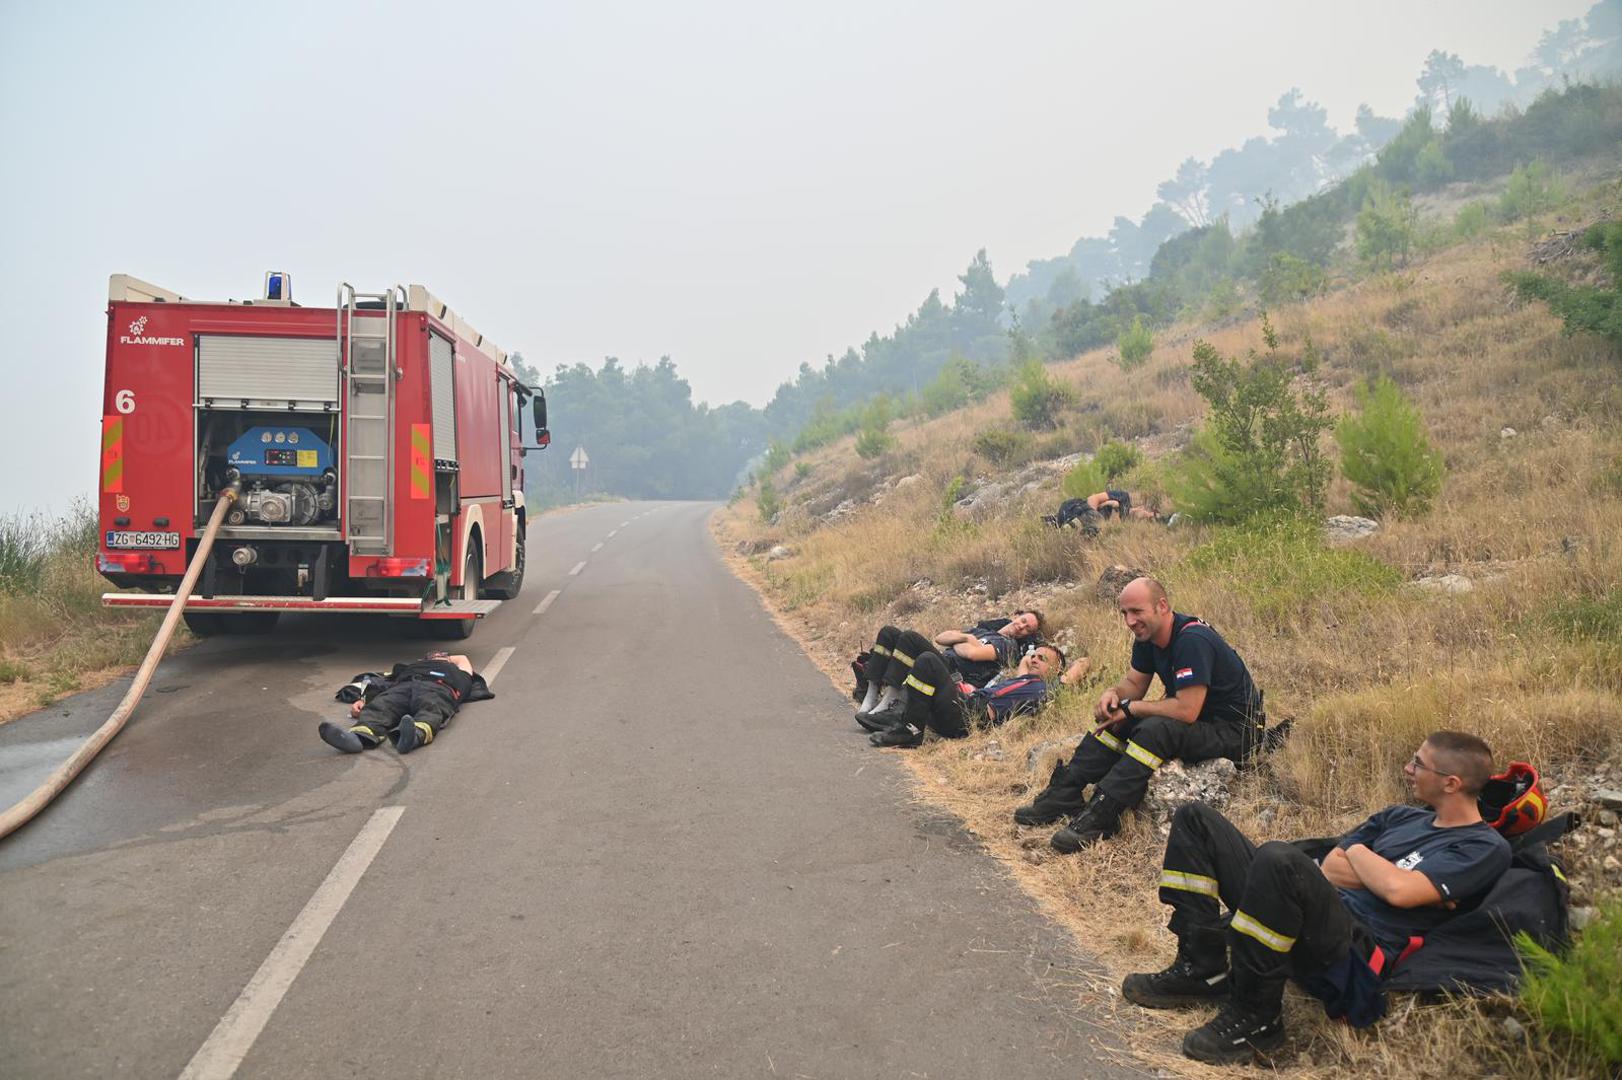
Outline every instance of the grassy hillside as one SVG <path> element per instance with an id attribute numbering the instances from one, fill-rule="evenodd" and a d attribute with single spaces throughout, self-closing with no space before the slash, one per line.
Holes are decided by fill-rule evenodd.
<path id="1" fill-rule="evenodd" d="M 1114 564 L 1151 571 L 1166 581 L 1176 608 L 1211 620 L 1248 660 L 1275 719 L 1295 718 L 1288 746 L 1242 777 L 1230 812 L 1255 839 L 1334 833 L 1404 794 L 1400 766 L 1428 730 L 1460 727 L 1486 736 L 1501 761 L 1528 759 L 1543 768 L 1557 808 L 1582 809 L 1589 787 L 1622 781 L 1622 363 L 1599 341 L 1563 336 L 1557 318 L 1515 301 L 1500 276 L 1526 265 L 1536 236 L 1613 214 L 1621 193 L 1612 159 L 1606 182 L 1571 196 L 1553 213 L 1433 252 L 1421 261 L 1270 313 L 1284 353 L 1317 355 L 1308 381 L 1343 412 L 1364 379 L 1387 374 L 1417 403 L 1448 470 L 1434 508 L 1348 545 L 1328 546 L 1315 522 L 1227 528 L 1110 522 L 1096 541 L 1039 524 L 1056 506 L 1066 458 L 1113 439 L 1134 442 L 1147 457 L 1124 486 L 1159 491 L 1205 407 L 1188 380 L 1194 342 L 1202 338 L 1230 356 L 1262 344 L 1255 314 L 1214 325 L 1174 327 L 1143 366 L 1126 374 L 1103 349 L 1052 368 L 1079 396 L 1056 430 L 1027 440 L 996 464 L 974 449 L 980 432 L 1014 428 L 1007 395 L 902 431 L 885 457 L 863 462 L 847 440 L 782 468 L 772 479 L 782 510 L 765 523 L 750 492 L 716 519 L 722 541 L 740 552 L 791 551 L 737 560 L 833 679 L 848 687 L 847 661 L 885 621 L 934 630 L 1017 607 L 1043 608 L 1066 648 L 1093 656 L 1095 679 L 1036 718 L 959 742 L 933 741 L 907 755 L 923 797 L 954 809 L 1035 896 L 1109 967 L 1109 978 L 1082 994 L 1107 1010 L 1122 973 L 1160 968 L 1173 949 L 1154 890 L 1163 838 L 1141 816 L 1117 839 L 1073 858 L 1048 851 L 1045 830 L 1016 829 L 1010 811 L 1044 783 L 1057 748 L 1027 768 L 1030 749 L 1083 729 L 1098 691 L 1122 674 L 1130 643 L 1098 575 Z M 1529 1043 L 1505 1038 L 1496 1020 L 1510 1005 L 1406 1007 L 1366 1036 L 1329 1026 L 1313 1002 L 1292 1005 L 1295 1074 L 1373 1070 L 1456 1076 L 1517 1068 L 1559 1076 L 1603 1071 L 1580 1053 L 1535 1033 Z M 1179 1072 L 1198 1071 L 1176 1051 L 1190 1018 L 1127 1008 L 1116 1009 L 1141 1057 Z M 1566 845 L 1578 904 L 1591 904 L 1622 887 L 1622 871 L 1602 862 L 1611 843 L 1592 831 Z M 1450 573 L 1469 580 L 1469 591 L 1444 592 L 1415 583 Z M 1345 480 L 1330 486 L 1327 513 L 1354 513 Z M 827 721 L 859 733 L 846 714 L 831 710 Z M 976 491 L 990 495 L 971 508 L 953 504 Z"/>

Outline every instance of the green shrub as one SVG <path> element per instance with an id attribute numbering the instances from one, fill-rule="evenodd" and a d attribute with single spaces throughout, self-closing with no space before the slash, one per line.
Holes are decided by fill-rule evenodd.
<path id="1" fill-rule="evenodd" d="M 893 407 L 888 395 L 880 395 L 861 411 L 855 444 L 856 453 L 865 460 L 879 457 L 894 447 L 896 440 L 887 431 L 893 416 Z"/>
<path id="2" fill-rule="evenodd" d="M 1611 1067 L 1622 1066 L 1622 899 L 1614 896 L 1601 903 L 1596 917 L 1578 936 L 1564 955 L 1556 955 L 1536 944 L 1524 933 L 1517 936 L 1516 945 L 1522 956 L 1525 969 L 1520 998 L 1530 1014 L 1546 1029 L 1564 1034 L 1589 1053 Z"/>
<path id="3" fill-rule="evenodd" d="M 943 489 L 939 511 L 939 517 L 942 521 L 951 520 L 956 503 L 962 498 L 962 494 L 966 481 L 962 475 L 957 475 L 952 478 Z"/>
<path id="4" fill-rule="evenodd" d="M 1371 387 L 1364 385 L 1357 388 L 1358 415 L 1343 417 L 1335 432 L 1342 454 L 1341 470 L 1354 487 L 1353 500 L 1361 514 L 1378 518 L 1389 512 L 1404 515 L 1425 512 L 1439 491 L 1444 473 L 1443 459 L 1428 437 L 1418 410 L 1390 378 L 1382 376 Z"/>
<path id="5" fill-rule="evenodd" d="M 1498 215 L 1504 222 L 1514 222 L 1553 208 L 1562 196 L 1562 187 L 1547 163 L 1541 160 L 1535 160 L 1526 165 L 1515 168 L 1498 203 Z"/>
<path id="6" fill-rule="evenodd" d="M 1096 459 L 1080 462 L 1067 472 L 1061 483 L 1061 492 L 1067 498 L 1084 498 L 1107 488 L 1107 481 Z"/>
<path id="7" fill-rule="evenodd" d="M 1382 181 L 1371 182 L 1368 195 L 1355 221 L 1357 253 L 1370 267 L 1388 269 L 1396 265 L 1405 264 L 1416 237 L 1418 215 L 1406 190 L 1394 190 Z"/>
<path id="8" fill-rule="evenodd" d="M 1136 446 L 1128 443 L 1110 441 L 1100 447 L 1094 456 L 1093 461 L 1107 482 L 1113 482 L 1142 461 L 1142 453 Z"/>
<path id="9" fill-rule="evenodd" d="M 1610 279 L 1608 285 L 1598 286 L 1569 282 L 1547 275 L 1523 271 L 1507 273 L 1506 278 L 1523 300 L 1541 300 L 1563 319 L 1565 334 L 1584 332 L 1596 334 L 1608 341 L 1614 350 L 1622 351 L 1622 220 L 1594 225 L 1581 234 L 1580 242 L 1583 247 L 1600 253 Z"/>
<path id="10" fill-rule="evenodd" d="M 1264 314 L 1263 329 L 1267 353 L 1250 352 L 1248 362 L 1225 358 L 1206 341 L 1196 342 L 1191 383 L 1209 405 L 1209 416 L 1184 453 L 1172 495 L 1179 509 L 1193 519 L 1232 523 L 1269 513 L 1321 510 L 1329 467 L 1321 448 L 1321 435 L 1332 426 L 1323 392 L 1295 389 L 1295 369 L 1278 353 L 1276 334 Z"/>
<path id="11" fill-rule="evenodd" d="M 762 522 L 770 523 L 781 510 L 781 503 L 770 478 L 766 477 L 761 479 L 755 501 Z"/>
<path id="12" fill-rule="evenodd" d="M 1484 234 L 1491 225 L 1491 219 L 1488 204 L 1482 201 L 1475 201 L 1467 204 L 1459 209 L 1454 218 L 1452 229 L 1455 238 L 1462 241 L 1474 240 Z"/>
<path id="13" fill-rule="evenodd" d="M 1327 287 L 1327 276 L 1320 266 L 1282 251 L 1271 256 L 1259 280 L 1259 290 L 1263 303 L 1271 305 L 1308 299 L 1324 292 Z"/>
<path id="14" fill-rule="evenodd" d="M 1061 413 L 1075 404 L 1077 396 L 1073 389 L 1052 376 L 1038 360 L 1029 360 L 1019 367 L 1009 395 L 1014 417 L 1029 429 L 1050 429 L 1056 426 Z"/>
<path id="15" fill-rule="evenodd" d="M 1321 606 L 1326 598 L 1342 599 L 1354 595 L 1372 597 L 1393 594 L 1405 581 L 1402 572 L 1357 549 L 1329 547 L 1324 541 L 1321 526 L 1315 517 L 1285 515 L 1258 518 L 1242 526 L 1220 530 L 1212 539 L 1193 550 L 1168 576 L 1185 580 L 1191 576 L 1220 583 L 1223 590 L 1239 596 L 1259 619 L 1270 622 L 1299 617 Z"/>
<path id="16" fill-rule="evenodd" d="M 794 471 L 796 479 L 802 480 L 809 476 L 812 470 L 811 465 L 805 461 L 796 461 Z"/>
<path id="17" fill-rule="evenodd" d="M 1124 370 L 1129 370 L 1139 367 L 1149 359 L 1153 352 L 1154 342 L 1151 332 L 1144 324 L 1141 314 L 1133 317 L 1132 325 L 1117 336 L 1118 364 Z"/>
<path id="18" fill-rule="evenodd" d="M 1035 438 L 1027 432 L 1000 428 L 991 428 L 980 432 L 973 438 L 972 447 L 975 452 L 992 464 L 1000 466 L 1019 465 L 1031 460 L 1036 446 Z"/>
<path id="19" fill-rule="evenodd" d="M 1417 181 L 1422 188 L 1431 188 L 1436 187 L 1452 179 L 1454 174 L 1454 167 L 1439 142 L 1433 140 L 1421 150 L 1416 160 Z"/>
<path id="20" fill-rule="evenodd" d="M 1556 632 L 1571 639 L 1587 639 L 1622 642 L 1622 586 L 1617 586 L 1603 596 L 1589 595 L 1573 596 L 1554 604 L 1547 612 L 1545 617 Z"/>
<path id="21" fill-rule="evenodd" d="M 14 595 L 38 590 L 51 549 L 51 529 L 41 515 L 21 516 L 0 516 L 0 591 Z"/>
<path id="22" fill-rule="evenodd" d="M 768 476 L 773 475 L 787 465 L 790 459 L 791 453 L 790 449 L 780 441 L 775 439 L 770 441 L 762 465 L 763 473 Z"/>

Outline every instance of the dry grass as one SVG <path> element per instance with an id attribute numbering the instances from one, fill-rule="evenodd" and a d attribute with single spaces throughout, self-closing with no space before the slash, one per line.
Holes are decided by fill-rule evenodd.
<path id="1" fill-rule="evenodd" d="M 1213 621 L 1248 660 L 1274 717 L 1296 719 L 1290 744 L 1242 781 L 1231 816 L 1255 838 L 1333 834 L 1402 795 L 1399 766 L 1426 732 L 1447 726 L 1481 732 L 1503 759 L 1534 760 L 1553 781 L 1622 754 L 1622 647 L 1615 610 L 1622 593 L 1622 382 L 1616 360 L 1591 341 L 1565 338 L 1546 311 L 1516 306 L 1498 282 L 1501 271 L 1519 263 L 1522 246 L 1498 237 L 1273 313 L 1287 351 L 1312 343 L 1323 359 L 1316 378 L 1342 408 L 1357 380 L 1382 371 L 1399 380 L 1418 403 L 1449 467 L 1440 503 L 1427 516 L 1391 522 L 1351 550 L 1325 548 L 1312 533 L 1275 536 L 1119 523 L 1094 542 L 1033 523 L 1058 502 L 1058 475 L 974 521 L 941 512 L 951 479 L 991 480 L 997 473 L 969 449 L 975 432 L 1010 422 L 1006 396 L 898 432 L 899 448 L 878 466 L 856 462 L 846 443 L 819 450 L 775 528 L 763 527 L 747 502 L 718 514 L 715 529 L 725 543 L 771 537 L 795 548 L 789 560 L 734 560 L 837 683 L 849 682 L 845 661 L 889 618 L 926 629 L 955 626 L 995 610 L 1037 605 L 1066 630 L 1060 643 L 1094 656 L 1094 690 L 1121 674 L 1129 643 L 1110 604 L 1093 593 L 1099 571 L 1115 563 L 1151 570 L 1167 580 L 1177 607 Z M 1028 770 L 1029 749 L 1080 730 L 1091 715 L 1087 691 L 1065 697 L 1039 717 L 959 742 L 933 742 L 907 756 L 921 797 L 955 811 L 1037 900 L 1115 974 L 1159 968 L 1172 949 L 1154 887 L 1163 839 L 1137 820 L 1116 840 L 1075 858 L 1051 854 L 1044 830 L 1017 829 L 1009 813 L 1044 782 L 1056 750 Z M 1504 1002 L 1419 1005 L 1404 998 L 1372 1033 L 1353 1033 L 1324 1021 L 1315 1004 L 1292 996 L 1292 1045 L 1282 1068 L 1293 1077 L 1354 1073 L 1452 1077 L 1496 1072 L 1556 1076 L 1594 1074 L 1593 1066 L 1550 1043 L 1509 1044 L 1494 1019 L 1513 1007 Z M 1153 460 L 1176 448 L 1203 409 L 1181 374 L 1197 332 L 1228 355 L 1261 346 L 1259 327 L 1250 322 L 1205 330 L 1184 326 L 1162 335 L 1150 363 L 1127 376 L 1100 350 L 1056 367 L 1083 395 L 1053 451 L 1090 450 L 1105 438 L 1135 438 Z M 1145 1063 L 1183 1075 L 1232 1075 L 1188 1063 L 1176 1051 L 1191 1016 L 1124 1009 L 1114 1014 L 1137 1031 L 1130 1041 Z M 1408 581 L 1440 572 L 1467 575 L 1476 588 L 1459 596 L 1417 590 Z M 817 514 L 876 489 L 881 501 L 828 524 Z M 1573 866 L 1579 895 L 1614 887 L 1597 866 Z M 1115 1008 L 1108 986 L 1081 991 L 1092 1007 Z M 1330 512 L 1351 512 L 1343 481 L 1330 490 Z"/>

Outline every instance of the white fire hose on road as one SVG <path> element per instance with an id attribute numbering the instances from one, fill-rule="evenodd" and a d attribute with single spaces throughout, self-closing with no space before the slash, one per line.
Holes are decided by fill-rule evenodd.
<path id="1" fill-rule="evenodd" d="M 222 493 L 201 536 L 196 552 L 179 586 L 156 636 L 135 676 L 131 686 L 117 708 L 102 726 L 38 787 L 0 814 L 0 839 L 5 837 L 32 819 L 62 791 L 125 725 L 145 692 L 165 651 L 202 568 L 205 564 L 227 509 L 239 497 L 240 487 L 234 484 Z"/>

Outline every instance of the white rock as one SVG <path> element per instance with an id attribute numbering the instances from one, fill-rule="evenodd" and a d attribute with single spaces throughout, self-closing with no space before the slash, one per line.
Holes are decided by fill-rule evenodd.
<path id="1" fill-rule="evenodd" d="M 776 561 L 792 557 L 794 553 L 793 549 L 784 545 L 776 545 L 771 548 L 767 554 L 768 561 Z"/>
<path id="2" fill-rule="evenodd" d="M 1622 869 L 1622 861 L 1619 861 L 1615 855 L 1607 855 L 1602 861 L 1602 866 L 1606 871 L 1614 873 Z"/>
<path id="3" fill-rule="evenodd" d="M 1432 591 L 1454 594 L 1461 594 L 1473 591 L 1475 585 L 1469 578 L 1456 574 L 1445 574 L 1447 575 L 1421 577 L 1414 582 L 1414 586 Z"/>
<path id="4" fill-rule="evenodd" d="M 1191 765 L 1170 761 L 1161 766 L 1149 787 L 1143 806 L 1157 821 L 1168 821 L 1177 808 L 1186 803 L 1200 801 L 1219 809 L 1228 802 L 1232 785 L 1237 775 L 1237 767 L 1229 759 L 1214 759 Z"/>
<path id="5" fill-rule="evenodd" d="M 1056 748 L 1060 751 L 1060 758 L 1068 757 L 1071 752 L 1078 746 L 1084 736 L 1078 735 L 1056 740 L 1050 740 L 1039 743 L 1028 751 L 1027 760 L 1027 769 L 1035 769 L 1045 754 Z"/>
<path id="6" fill-rule="evenodd" d="M 1515 438 L 1519 433 L 1512 427 L 1505 426 L 1500 430 L 1500 439 L 1508 439 Z"/>
<path id="7" fill-rule="evenodd" d="M 1590 906 L 1579 906 L 1571 908 L 1569 917 L 1571 926 L 1574 930 L 1584 930 L 1593 922 L 1597 915 L 1597 908 Z"/>
<path id="8" fill-rule="evenodd" d="M 912 485 L 920 481 L 922 477 L 916 473 L 899 478 L 894 485 L 898 490 Z"/>
<path id="9" fill-rule="evenodd" d="M 1325 523 L 1325 539 L 1330 543 L 1353 541 L 1370 535 L 1379 530 L 1379 522 L 1369 518 L 1347 515 L 1337 515 L 1327 519 Z"/>

